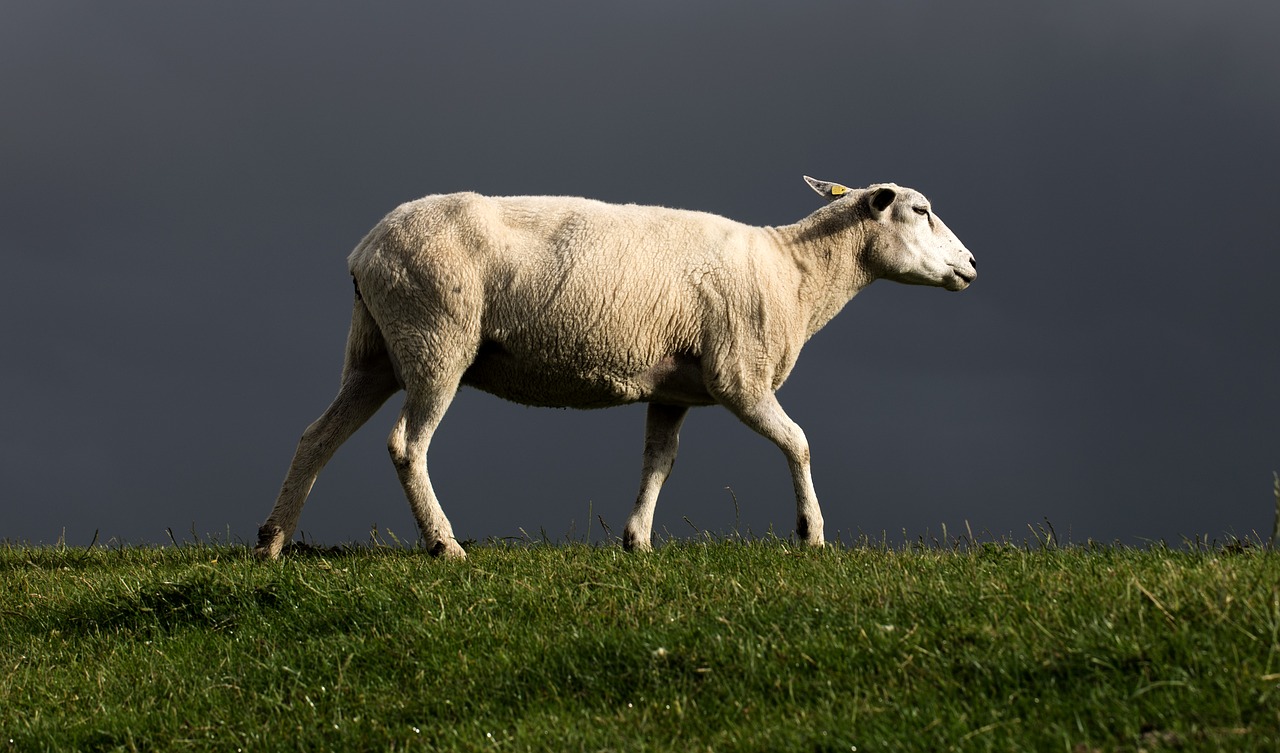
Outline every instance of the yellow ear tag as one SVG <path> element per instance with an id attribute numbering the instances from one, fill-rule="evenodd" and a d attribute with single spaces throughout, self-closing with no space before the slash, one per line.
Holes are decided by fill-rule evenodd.
<path id="1" fill-rule="evenodd" d="M 833 184 L 830 191 L 833 196 L 839 196 L 845 194 L 850 190 L 848 188 L 842 185 L 837 184 Z"/>

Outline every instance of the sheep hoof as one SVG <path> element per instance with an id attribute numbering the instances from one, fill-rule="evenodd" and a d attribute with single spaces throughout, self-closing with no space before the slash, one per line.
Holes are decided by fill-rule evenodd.
<path id="1" fill-rule="evenodd" d="M 820 547 L 824 546 L 823 519 L 819 517 L 802 514 L 797 517 L 796 535 L 799 540 L 812 547 Z"/>
<path id="2" fill-rule="evenodd" d="M 649 536 L 639 536 L 630 531 L 625 531 L 623 538 L 623 546 L 626 551 L 635 552 L 647 552 L 652 551 L 652 545 Z"/>
<path id="3" fill-rule="evenodd" d="M 255 557 L 262 560 L 278 560 L 283 547 L 284 539 L 283 530 L 278 526 L 265 524 L 259 528 L 258 542 L 253 551 Z"/>
<path id="4" fill-rule="evenodd" d="M 466 554 L 464 550 L 454 538 L 438 540 L 434 545 L 429 547 L 429 553 L 434 557 L 441 557 L 447 560 L 453 560 L 462 561 L 466 559 Z"/>

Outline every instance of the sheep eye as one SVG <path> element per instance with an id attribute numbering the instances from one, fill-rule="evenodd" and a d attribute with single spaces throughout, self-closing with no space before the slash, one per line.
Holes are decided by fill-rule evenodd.
<path id="1" fill-rule="evenodd" d="M 917 214 L 922 216 L 926 215 L 930 212 L 927 207 L 918 206 L 914 206 L 913 211 Z"/>

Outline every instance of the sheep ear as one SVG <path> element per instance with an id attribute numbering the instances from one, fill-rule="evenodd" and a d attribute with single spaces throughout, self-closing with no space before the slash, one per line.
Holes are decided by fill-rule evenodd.
<path id="1" fill-rule="evenodd" d="M 872 191 L 868 198 L 868 202 L 876 217 L 878 217 L 886 211 L 896 198 L 897 194 L 894 189 L 886 187 L 881 187 Z"/>
<path id="2" fill-rule="evenodd" d="M 844 195 L 850 193 L 851 189 L 841 184 L 830 182 L 817 180 L 808 176 L 803 176 L 807 184 L 816 192 L 821 195 L 829 201 L 837 199 Z"/>

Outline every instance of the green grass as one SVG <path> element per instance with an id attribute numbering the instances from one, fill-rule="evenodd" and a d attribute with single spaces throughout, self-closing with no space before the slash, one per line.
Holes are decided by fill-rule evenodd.
<path id="1" fill-rule="evenodd" d="M 417 551 L 379 547 L 296 555 L 273 565 L 252 561 L 243 547 L 208 545 L 76 549 L 0 546 L 0 750 L 611 750 L 996 751 L 1276 750 L 1280 740 L 1280 557 L 1257 546 L 1199 549 L 985 545 L 958 551 L 867 546 L 810 551 L 780 541 L 672 543 L 646 556 L 578 544 L 474 547 L 466 564 L 436 561 Z"/>

